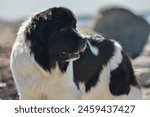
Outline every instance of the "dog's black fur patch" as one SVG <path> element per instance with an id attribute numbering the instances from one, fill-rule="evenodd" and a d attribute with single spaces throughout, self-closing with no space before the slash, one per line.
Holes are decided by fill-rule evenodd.
<path id="1" fill-rule="evenodd" d="M 113 55 L 114 50 L 114 46 L 112 41 L 106 39 L 102 40 L 101 41 L 101 37 L 97 35 L 91 35 L 90 38 L 86 38 L 90 41 L 92 45 L 98 47 L 99 51 L 100 54 L 97 56 L 93 55 L 88 45 L 84 53 L 81 54 L 81 58 L 74 62 L 74 79 L 78 87 L 78 83 L 81 82 L 85 84 L 86 91 L 88 91 L 92 88 L 91 87 L 95 86 L 98 80 L 100 73 L 103 68 L 104 64 L 105 66 L 109 60 Z M 95 40 L 96 37 L 99 40 Z"/>
<path id="2" fill-rule="evenodd" d="M 136 86 L 138 86 L 138 84 L 134 75 L 134 73 L 131 63 L 126 54 L 122 51 L 122 53 L 123 59 L 118 68 L 111 72 L 110 84 L 109 87 L 112 94 L 115 95 L 128 94 L 130 91 L 130 87 L 131 85 Z"/>

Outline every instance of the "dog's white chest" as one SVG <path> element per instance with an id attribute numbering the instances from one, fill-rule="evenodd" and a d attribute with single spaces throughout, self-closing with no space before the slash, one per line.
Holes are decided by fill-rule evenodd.
<path id="1" fill-rule="evenodd" d="M 30 55 L 31 54 L 27 51 L 19 52 L 16 51 L 12 53 L 11 60 L 11 67 L 15 81 L 17 85 L 17 88 L 20 94 L 22 100 L 23 99 L 80 99 L 80 93 L 73 81 L 72 63 L 70 63 L 65 73 L 62 73 L 59 69 L 57 64 L 55 68 L 51 72 L 47 72 L 40 67 L 34 60 L 34 57 Z"/>

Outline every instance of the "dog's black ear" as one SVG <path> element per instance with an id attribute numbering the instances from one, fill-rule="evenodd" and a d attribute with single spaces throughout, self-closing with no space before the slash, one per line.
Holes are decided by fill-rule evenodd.
<path id="1" fill-rule="evenodd" d="M 51 31 L 52 27 L 51 29 L 52 24 L 50 11 L 46 11 L 42 12 L 36 15 L 32 18 L 31 19 L 30 23 L 29 24 L 26 28 L 25 34 L 26 38 L 26 41 L 31 43 L 30 44 L 31 54 L 33 53 L 34 55 L 34 57 L 37 62 L 38 63 L 46 70 L 50 68 L 49 63 L 49 49 L 48 51 L 49 45 L 48 46 L 49 42 L 49 37 L 51 33 Z"/>
<path id="2" fill-rule="evenodd" d="M 45 12 L 47 11 L 43 12 L 42 12 L 36 15 L 32 18 L 31 19 L 30 23 L 29 24 L 26 29 L 26 39 L 31 41 L 35 43 L 35 42 L 40 44 L 41 45 L 40 43 L 45 44 L 47 44 L 44 42 L 48 40 L 48 37 L 51 31 L 51 13 L 46 13 L 49 11 Z"/>
<path id="3" fill-rule="evenodd" d="M 133 85 L 137 85 L 137 82 L 135 78 L 133 69 L 130 61 L 126 54 L 123 51 L 122 53 L 122 57 L 123 57 L 122 61 L 118 67 L 118 68 L 112 71 L 111 72 L 110 85 L 109 83 L 110 92 L 114 95 L 119 96 L 117 95 L 128 94 L 130 91 L 130 86 Z"/>

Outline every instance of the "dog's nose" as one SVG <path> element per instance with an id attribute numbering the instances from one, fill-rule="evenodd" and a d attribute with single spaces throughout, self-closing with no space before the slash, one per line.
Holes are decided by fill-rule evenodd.
<path id="1" fill-rule="evenodd" d="M 75 30 L 73 30 L 74 34 L 75 34 L 76 38 L 77 39 L 79 44 L 82 45 L 86 44 L 87 40 L 86 42 L 86 38 L 84 38 L 84 36 L 77 31 Z"/>

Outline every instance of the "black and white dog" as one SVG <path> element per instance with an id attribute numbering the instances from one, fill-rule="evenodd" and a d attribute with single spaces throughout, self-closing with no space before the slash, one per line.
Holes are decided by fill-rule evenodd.
<path id="1" fill-rule="evenodd" d="M 11 56 L 10 65 L 17 88 L 20 95 L 20 99 L 141 99 L 141 93 L 136 80 L 134 74 L 131 63 L 126 55 L 123 51 L 121 46 L 116 42 L 105 37 L 100 35 L 83 35 L 79 33 L 76 29 L 76 18 L 70 10 L 65 8 L 60 7 L 58 8 L 52 8 L 45 11 L 39 13 L 32 17 L 24 23 L 19 30 L 16 41 L 13 47 Z"/>

